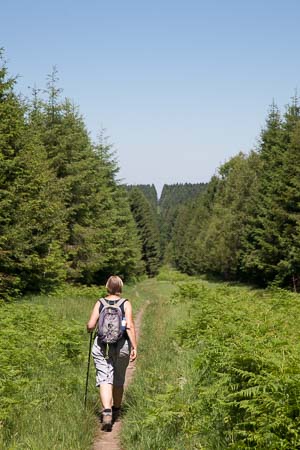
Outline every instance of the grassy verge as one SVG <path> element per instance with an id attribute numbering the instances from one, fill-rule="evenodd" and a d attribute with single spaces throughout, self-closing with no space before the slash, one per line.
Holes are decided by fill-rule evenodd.
<path id="1" fill-rule="evenodd" d="M 171 285 L 166 282 L 158 282 L 153 287 L 153 301 L 146 314 L 140 349 L 140 358 L 135 380 L 126 397 L 127 406 L 122 437 L 125 449 L 153 450 L 198 449 L 214 450 L 223 449 L 300 449 L 300 355 L 299 296 L 285 291 L 256 291 L 244 287 L 190 280 L 186 283 L 179 283 L 176 295 L 170 296 Z"/>
<path id="2" fill-rule="evenodd" d="M 182 276 L 172 271 L 171 276 L 167 276 L 165 272 L 156 279 L 151 281 L 151 303 L 146 310 L 143 321 L 142 336 L 139 346 L 139 357 L 137 370 L 134 382 L 129 388 L 126 394 L 124 425 L 122 432 L 122 443 L 126 449 L 134 450 L 151 449 L 162 449 L 173 448 L 175 439 L 180 446 L 176 430 L 182 418 L 183 412 L 177 402 L 173 404 L 172 399 L 182 393 L 182 388 L 186 383 L 191 362 L 190 355 L 180 349 L 173 337 L 175 328 L 188 318 L 189 313 L 187 309 L 179 304 L 171 305 L 171 298 L 177 282 L 182 280 Z M 175 448 L 188 449 L 189 447 L 178 446 Z M 167 281 L 169 277 L 173 282 Z"/>
<path id="3" fill-rule="evenodd" d="M 94 369 L 91 361 L 88 397 L 88 408 L 84 410 L 84 398 L 89 342 L 89 336 L 86 332 L 85 325 L 93 306 L 101 291 L 97 288 L 78 288 L 66 287 L 53 296 L 36 296 L 14 303 L 1 306 L 0 327 L 0 448 L 12 450 L 83 450 L 91 448 L 96 421 L 94 412 L 98 401 L 98 394 L 94 386 Z M 135 285 L 127 286 L 124 294 L 132 299 L 134 310 L 138 309 L 144 298 L 143 286 Z"/>

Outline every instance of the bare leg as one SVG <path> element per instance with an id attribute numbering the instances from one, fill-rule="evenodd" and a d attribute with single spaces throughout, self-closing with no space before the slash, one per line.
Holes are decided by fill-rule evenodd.
<path id="1" fill-rule="evenodd" d="M 113 386 L 110 384 L 101 384 L 100 387 L 100 396 L 103 408 L 104 409 L 110 409 L 112 408 L 113 392 Z"/>
<path id="2" fill-rule="evenodd" d="M 122 401 L 123 394 L 124 390 L 124 387 L 122 386 L 113 386 L 113 404 L 115 408 L 120 408 Z"/>

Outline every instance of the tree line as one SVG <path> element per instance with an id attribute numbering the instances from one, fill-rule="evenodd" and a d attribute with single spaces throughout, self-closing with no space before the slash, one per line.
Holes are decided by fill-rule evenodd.
<path id="1" fill-rule="evenodd" d="M 163 187 L 158 206 L 160 229 L 160 235 L 161 247 L 164 261 L 168 261 L 170 259 L 169 250 L 169 243 L 172 237 L 173 230 L 180 208 L 183 205 L 191 201 L 201 193 L 205 191 L 206 187 L 206 183 L 177 183 L 169 185 L 165 184 Z"/>
<path id="2" fill-rule="evenodd" d="M 228 280 L 238 280 L 255 283 L 261 286 L 273 285 L 291 288 L 297 292 L 300 285 L 300 108 L 298 98 L 294 96 L 282 115 L 274 102 L 271 106 L 256 149 L 247 154 L 239 153 L 219 168 L 217 174 L 212 177 L 205 191 L 194 200 L 181 206 L 173 228 L 169 251 L 172 262 L 178 269 L 189 274 L 205 273 Z"/>
<path id="3" fill-rule="evenodd" d="M 9 299 L 27 292 L 49 291 L 65 281 L 86 284 L 102 283 L 110 273 L 118 273 L 126 279 L 142 275 L 156 276 L 162 262 L 168 261 L 184 273 L 216 275 L 224 279 L 254 282 L 262 286 L 273 284 L 297 289 L 300 285 L 300 164 L 300 106 L 296 95 L 282 115 L 276 105 L 272 104 L 256 149 L 247 154 L 240 153 L 221 166 L 208 183 L 192 183 L 165 185 L 159 199 L 154 185 L 123 186 L 117 179 L 119 169 L 110 146 L 102 131 L 96 143 L 92 141 L 78 107 L 67 98 L 63 98 L 56 69 L 48 76 L 45 90 L 33 89 L 31 99 L 22 97 L 16 93 L 16 79 L 10 75 L 1 49 L 0 56 L 0 298 Z"/>
<path id="4" fill-rule="evenodd" d="M 118 167 L 110 147 L 102 132 L 96 144 L 92 141 L 78 108 L 68 99 L 62 98 L 56 69 L 47 77 L 46 90 L 33 89 L 31 99 L 24 98 L 16 93 L 16 79 L 10 75 L 1 49 L 0 62 L 0 297 L 7 300 L 28 292 L 49 291 L 64 281 L 87 284 L 102 283 L 110 273 L 117 273 L 128 279 L 146 273 L 152 275 L 156 273 L 160 258 L 158 253 L 156 265 L 147 260 L 153 257 L 147 234 L 153 234 L 152 226 L 145 227 L 146 219 L 139 216 L 148 215 L 149 203 L 143 196 L 133 194 L 130 199 L 127 190 L 117 181 Z"/>

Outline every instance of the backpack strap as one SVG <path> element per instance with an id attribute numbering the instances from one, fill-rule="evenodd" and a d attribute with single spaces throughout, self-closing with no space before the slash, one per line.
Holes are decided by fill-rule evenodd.
<path id="1" fill-rule="evenodd" d="M 116 303 L 116 306 L 121 307 L 127 300 L 128 302 L 128 299 L 122 298 Z"/>
<path id="2" fill-rule="evenodd" d="M 108 306 L 108 305 L 107 301 L 103 298 L 101 298 L 98 300 L 100 303 L 99 308 L 100 312 L 103 308 L 103 307 Z"/>
<path id="3" fill-rule="evenodd" d="M 123 304 L 129 299 L 125 298 L 121 298 L 117 301 L 113 301 L 115 302 L 112 304 L 110 304 L 108 300 L 104 298 L 100 298 L 98 301 L 100 302 L 99 309 L 100 313 L 103 308 L 103 307 L 112 306 L 116 306 L 122 308 Z M 125 313 L 125 309 L 123 312 Z"/>

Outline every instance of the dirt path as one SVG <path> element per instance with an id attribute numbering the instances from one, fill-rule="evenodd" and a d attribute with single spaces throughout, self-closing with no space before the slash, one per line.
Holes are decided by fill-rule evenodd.
<path id="1" fill-rule="evenodd" d="M 100 424 L 97 430 L 92 450 L 121 450 L 120 439 L 120 431 L 122 426 L 122 422 L 121 420 L 114 423 L 113 427 L 111 432 L 103 432 L 100 428 Z M 137 339 L 139 338 L 142 319 L 143 314 L 149 302 L 145 302 L 141 309 L 137 314 L 135 320 L 135 324 Z M 135 362 L 130 362 L 126 372 L 125 389 L 131 382 L 134 375 L 135 367 Z"/>

